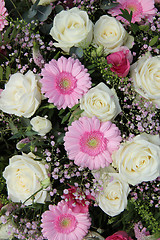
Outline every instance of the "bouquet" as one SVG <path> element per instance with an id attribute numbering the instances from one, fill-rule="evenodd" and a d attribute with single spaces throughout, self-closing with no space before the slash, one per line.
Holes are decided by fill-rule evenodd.
<path id="1" fill-rule="evenodd" d="M 160 136 L 160 40 L 159 36 L 160 28 L 160 0 L 82 0 L 0 0 L 0 151 L 0 239 L 59 240 L 87 240 L 91 239 L 110 240 L 155 240 L 160 239 Z"/>

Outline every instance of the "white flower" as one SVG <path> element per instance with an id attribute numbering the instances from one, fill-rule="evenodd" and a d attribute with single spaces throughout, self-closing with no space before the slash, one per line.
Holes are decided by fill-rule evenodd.
<path id="1" fill-rule="evenodd" d="M 52 125 L 50 120 L 49 120 L 45 117 L 35 116 L 37 117 L 32 118 L 30 122 L 30 123 L 32 126 L 32 130 L 36 131 L 37 133 L 38 131 L 38 135 L 43 136 L 44 136 L 52 129 Z"/>
<path id="2" fill-rule="evenodd" d="M 0 219 L 0 240 L 7 240 L 12 239 L 16 229 L 16 227 L 13 221 L 10 219 L 11 220 L 6 220 L 8 221 L 4 224 L 3 225 Z M 1 217 L 3 217 L 2 215 Z M 5 215 L 4 217 L 6 217 Z"/>
<path id="3" fill-rule="evenodd" d="M 40 0 L 38 4 L 39 5 L 46 5 L 56 1 L 57 0 Z M 37 0 L 32 0 L 33 5 Z"/>
<path id="4" fill-rule="evenodd" d="M 126 46 L 130 49 L 132 46 L 132 45 L 134 38 L 126 32 L 126 31 L 123 26 L 116 18 L 108 16 L 109 15 L 104 15 L 100 17 L 100 19 L 95 23 L 94 30 L 94 41 L 95 45 L 101 46 L 100 45 L 104 46 L 104 52 L 107 54 L 114 52 L 115 48 L 122 46 Z"/>
<path id="5" fill-rule="evenodd" d="M 159 109 L 160 107 L 160 56 L 155 56 L 153 57 L 149 54 L 147 54 L 142 57 L 135 63 L 131 66 L 130 73 L 132 75 L 130 75 L 133 80 L 134 85 L 136 92 L 137 92 L 145 98 L 149 100 L 158 105 Z"/>
<path id="6" fill-rule="evenodd" d="M 6 180 L 7 187 L 8 193 L 9 198 L 14 202 L 24 202 L 26 199 L 25 205 L 29 205 L 32 204 L 32 199 L 27 200 L 28 198 L 36 192 L 42 187 L 41 182 L 47 178 L 48 178 L 47 172 L 45 167 L 43 163 L 39 161 L 35 161 L 34 159 L 36 156 L 31 153 L 27 154 L 19 155 L 16 155 L 9 159 L 9 164 L 5 169 L 3 173 L 3 176 Z M 47 197 L 47 191 L 43 190 L 41 190 L 33 197 L 35 197 L 34 202 L 40 203 L 44 203 Z"/>
<path id="7" fill-rule="evenodd" d="M 151 135 L 143 133 L 143 134 L 137 136 L 133 138 L 131 142 L 128 141 L 123 144 L 121 144 L 120 148 L 112 154 L 113 163 L 112 161 L 113 166 L 117 168 L 122 178 L 129 183 L 129 184 L 134 185 L 138 184 L 144 181 L 150 181 L 156 179 L 159 175 L 160 177 L 160 137 L 157 135 Z"/>
<path id="8" fill-rule="evenodd" d="M 69 10 L 64 10 L 55 16 L 53 23 L 53 27 L 51 28 L 50 35 L 59 43 L 54 43 L 54 46 L 57 47 L 61 48 L 64 52 L 69 52 L 69 49 L 73 46 L 77 47 L 81 46 L 82 48 L 87 46 L 91 43 L 92 39 L 93 31 L 93 24 L 89 18 L 87 12 L 81 10 L 76 7 L 73 8 Z"/>
<path id="9" fill-rule="evenodd" d="M 6 83 L 5 88 L 1 93 L 0 96 L 0 109 L 4 112 L 8 113 L 9 114 L 14 114 L 18 116 L 23 116 L 27 118 L 31 117 L 35 112 L 39 106 L 42 98 L 39 85 L 38 84 L 39 76 L 34 74 L 32 71 L 29 71 L 24 75 L 20 73 L 19 72 L 12 75 L 11 76 L 8 82 Z"/>
<path id="10" fill-rule="evenodd" d="M 80 101 L 80 108 L 84 110 L 84 112 L 82 112 L 82 116 L 86 116 L 91 117 L 95 116 L 101 121 L 106 121 L 113 120 L 121 111 L 118 98 L 116 93 L 114 89 L 107 88 L 109 87 L 102 82 L 97 85 L 97 86 L 92 88 L 84 95 Z"/>
<path id="11" fill-rule="evenodd" d="M 102 188 L 103 186 L 103 190 L 99 192 L 97 199 L 99 207 L 107 214 L 112 217 L 117 215 L 121 213 L 126 208 L 127 204 L 127 197 L 130 190 L 129 187 L 128 183 L 124 182 L 118 172 L 117 174 L 113 168 L 112 170 L 110 166 L 109 168 L 105 168 L 101 170 L 100 171 L 100 179 L 101 179 L 103 183 Z"/>

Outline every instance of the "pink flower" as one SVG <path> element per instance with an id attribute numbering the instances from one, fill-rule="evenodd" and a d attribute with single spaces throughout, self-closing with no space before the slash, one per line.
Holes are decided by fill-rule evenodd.
<path id="1" fill-rule="evenodd" d="M 119 77 L 123 77 L 127 76 L 128 73 L 130 68 L 130 63 L 126 55 L 123 51 L 117 51 L 119 52 L 115 52 L 107 56 L 107 62 L 108 64 L 112 64 L 111 68 L 110 68 L 112 72 L 115 72 Z"/>
<path id="2" fill-rule="evenodd" d="M 119 231 L 110 236 L 105 239 L 108 240 L 132 240 L 132 238 L 128 236 L 129 235 L 125 232 L 123 231 Z"/>
<path id="3" fill-rule="evenodd" d="M 60 201 L 57 206 L 53 205 L 49 205 L 49 210 L 44 212 L 42 215 L 42 224 L 41 224 L 43 236 L 49 240 L 62 240 L 66 239 L 71 240 L 80 240 L 87 234 L 89 227 L 90 229 L 91 222 L 88 213 L 76 213 L 71 210 L 68 206 L 65 201 Z"/>
<path id="4" fill-rule="evenodd" d="M 2 31 L 6 24 L 7 26 L 8 23 L 6 19 L 7 15 L 8 17 L 7 9 L 5 8 L 5 4 L 4 0 L 0 0 L 0 31 Z"/>
<path id="5" fill-rule="evenodd" d="M 67 189 L 68 191 L 68 193 L 63 195 L 64 199 L 68 201 L 65 202 L 67 203 L 69 208 L 71 208 L 73 212 L 85 213 L 89 212 L 88 211 L 89 206 L 90 203 L 89 202 L 91 198 L 94 198 L 90 196 L 92 195 L 86 196 L 83 191 L 78 188 L 73 186 L 70 187 L 72 188 Z M 85 204 L 88 203 L 89 203 L 89 204 Z"/>
<path id="6" fill-rule="evenodd" d="M 118 0 L 117 1 L 119 4 L 114 8 L 108 11 L 112 16 L 118 16 L 116 17 L 118 20 L 122 20 L 124 22 L 128 23 L 128 21 L 122 17 L 117 15 L 122 14 L 122 13 L 120 9 L 127 9 L 129 13 L 130 12 L 132 11 L 133 12 L 132 19 L 132 23 L 139 22 L 140 22 L 142 18 L 147 17 L 154 16 L 157 10 L 156 9 L 154 6 L 154 0 Z"/>
<path id="7" fill-rule="evenodd" d="M 71 126 L 68 127 L 68 131 L 64 138 L 65 143 L 64 144 L 65 148 L 68 153 L 69 159 L 74 160 L 75 164 L 82 167 L 87 167 L 91 170 L 96 169 L 103 168 L 109 165 L 112 161 L 111 155 L 113 151 L 118 149 L 121 139 L 120 132 L 116 125 L 111 123 L 110 121 L 104 122 L 100 122 L 98 118 L 94 116 L 93 118 L 83 117 L 79 118 L 79 120 L 73 122 Z"/>
<path id="8" fill-rule="evenodd" d="M 50 64 L 45 64 L 45 68 L 42 71 L 43 78 L 41 79 L 42 87 L 42 93 L 45 93 L 45 97 L 49 98 L 49 102 L 53 103 L 58 109 L 62 108 L 64 109 L 67 107 L 71 108 L 72 107 L 76 104 L 77 104 L 79 99 L 86 93 L 91 86 L 91 83 L 89 73 L 87 73 L 87 69 L 85 68 L 84 67 L 78 59 L 68 58 L 68 59 L 62 56 L 57 61 L 53 59 L 48 63 Z"/>

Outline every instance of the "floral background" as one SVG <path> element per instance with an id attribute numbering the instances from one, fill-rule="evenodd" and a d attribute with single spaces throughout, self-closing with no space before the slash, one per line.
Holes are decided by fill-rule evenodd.
<path id="1" fill-rule="evenodd" d="M 75 0 L 71 1 L 37 0 L 0 0 L 0 154 L 0 239 L 75 240 L 99 239 L 104 240 L 160 240 L 159 208 L 160 204 L 160 139 L 159 135 L 160 125 L 160 40 L 159 36 L 160 28 L 160 1 L 148 0 L 102 0 L 83 1 Z"/>

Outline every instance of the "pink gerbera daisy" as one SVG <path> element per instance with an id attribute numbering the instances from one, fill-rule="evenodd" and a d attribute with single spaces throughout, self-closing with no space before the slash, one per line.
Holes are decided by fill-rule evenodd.
<path id="1" fill-rule="evenodd" d="M 59 202 L 57 206 L 51 205 L 49 205 L 49 210 L 44 212 L 42 215 L 42 224 L 41 224 L 43 236 L 49 240 L 81 240 L 88 232 L 89 227 L 90 229 L 91 222 L 88 213 L 76 213 L 71 210 L 68 206 L 66 202 L 62 200 L 63 201 Z"/>
<path id="2" fill-rule="evenodd" d="M 122 21 L 127 23 L 129 22 L 122 17 L 117 15 L 122 14 L 122 13 L 120 9 L 127 9 L 129 13 L 130 12 L 132 11 L 133 12 L 132 19 L 132 23 L 139 22 L 140 22 L 142 18 L 152 16 L 154 16 L 157 10 L 156 9 L 154 6 L 154 0 L 118 0 L 117 1 L 119 4 L 114 8 L 108 11 L 112 16 L 118 16 L 116 17 L 118 20 L 122 20 Z"/>
<path id="3" fill-rule="evenodd" d="M 45 97 L 49 98 L 49 102 L 53 103 L 58 109 L 62 108 L 64 109 L 67 107 L 71 108 L 72 107 L 76 104 L 77 104 L 79 99 L 86 93 L 91 86 L 91 79 L 89 74 L 87 71 L 78 59 L 68 58 L 68 59 L 62 56 L 57 61 L 54 59 L 49 62 L 49 64 L 45 64 L 45 68 L 43 69 L 42 70 L 42 74 L 43 78 L 41 79 L 42 87 L 42 93 L 45 93 Z"/>
<path id="4" fill-rule="evenodd" d="M 86 117 L 82 117 L 78 120 L 73 122 L 71 126 L 68 127 L 68 131 L 64 138 L 65 143 L 64 144 L 65 148 L 68 153 L 69 159 L 74 160 L 75 164 L 82 167 L 87 167 L 91 170 L 96 169 L 103 168 L 109 165 L 112 161 L 111 155 L 113 151 L 118 149 L 121 139 L 120 132 L 116 125 L 111 123 L 110 121 L 104 122 L 100 122 L 98 118 L 94 116 L 94 117 L 90 118 Z"/>
<path id="5" fill-rule="evenodd" d="M 8 23 L 6 19 L 7 15 L 8 17 L 7 9 L 5 8 L 5 4 L 4 0 L 0 0 L 0 31 L 2 31 L 5 25 L 9 24 Z"/>

